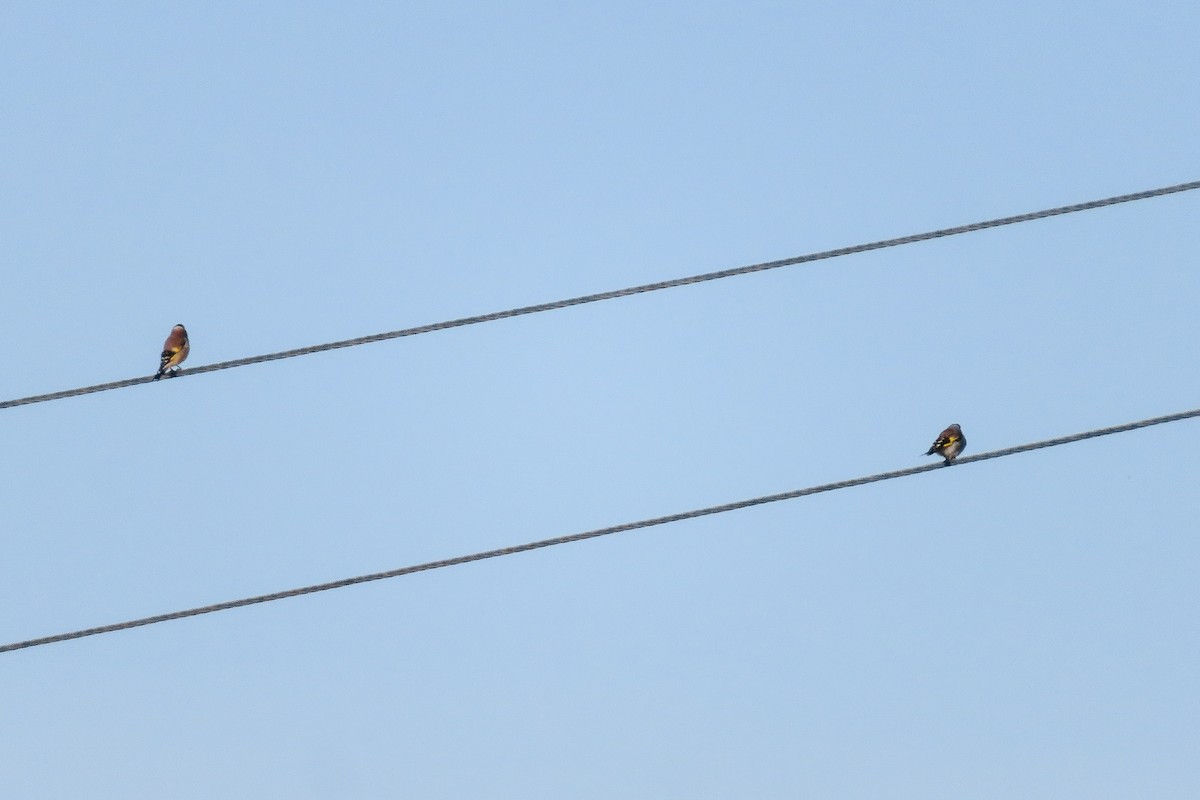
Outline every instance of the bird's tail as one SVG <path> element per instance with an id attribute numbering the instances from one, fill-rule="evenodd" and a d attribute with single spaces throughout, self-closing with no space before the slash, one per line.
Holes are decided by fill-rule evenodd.
<path id="1" fill-rule="evenodd" d="M 166 372 L 171 356 L 171 354 L 164 352 L 161 357 L 160 366 L 153 380 L 159 380 Z"/>

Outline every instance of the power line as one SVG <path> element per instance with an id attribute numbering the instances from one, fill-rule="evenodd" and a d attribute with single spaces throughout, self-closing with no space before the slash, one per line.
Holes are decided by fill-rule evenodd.
<path id="1" fill-rule="evenodd" d="M 374 573 L 172 612 L 111 624 L 0 645 L 0 653 L 8 652 L 139 627 L 336 589 L 484 560 L 717 514 L 943 469 L 944 463 L 938 462 L 780 493 L 774 494 L 552 538 Z M 1198 417 L 1200 409 L 1187 411 L 1015 446 L 960 458 L 953 463 L 957 466 L 980 462 L 1021 453 Z"/>
<path id="2" fill-rule="evenodd" d="M 449 320 L 387 332 L 194 367 L 182 371 L 179 377 L 184 377 L 355 346 L 534 314 L 737 276 L 967 233 L 1188 191 L 1200 188 L 1200 180 L 1165 187 L 915 234 L 782 259 L 549 302 Z M 128 387 L 153 382 L 152 375 L 133 378 L 0 402 L 0 409 L 10 408 Z"/>

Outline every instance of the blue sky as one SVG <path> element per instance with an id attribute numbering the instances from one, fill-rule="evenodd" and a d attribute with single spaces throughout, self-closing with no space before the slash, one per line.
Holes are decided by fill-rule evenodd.
<path id="1" fill-rule="evenodd" d="M 189 326 L 191 366 L 852 244 L 1196 179 L 1200 107 L 1195 4 L 976 4 L 295 4 L 7 3 L 0 11 L 0 239 L 4 399 L 151 373 L 172 323 Z M 1187 422 L 621 536 L 1 656 L 0 784 L 10 797 L 845 797 L 1192 797 L 1200 772 L 1196 507 L 1198 424 Z M 1199 192 L 444 333 L 2 411 L 0 639 L 8 642 L 909 466 L 947 423 L 961 422 L 973 453 L 1194 407 Z"/>

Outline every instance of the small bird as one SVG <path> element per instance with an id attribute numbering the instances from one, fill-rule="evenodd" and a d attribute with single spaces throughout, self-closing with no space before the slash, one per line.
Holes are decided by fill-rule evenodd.
<path id="1" fill-rule="evenodd" d="M 174 377 L 179 371 L 177 367 L 187 358 L 190 349 L 187 331 L 182 324 L 177 324 L 172 329 L 164 344 L 159 369 L 153 380 L 159 380 L 165 374 L 169 377 Z"/>
<path id="2" fill-rule="evenodd" d="M 967 442 L 958 423 L 951 425 L 941 432 L 938 437 L 925 454 L 926 455 L 939 454 L 945 459 L 944 464 L 949 465 L 964 449 Z"/>

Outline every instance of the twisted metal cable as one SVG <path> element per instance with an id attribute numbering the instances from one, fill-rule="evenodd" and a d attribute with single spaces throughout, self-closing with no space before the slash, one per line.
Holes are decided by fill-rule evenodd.
<path id="1" fill-rule="evenodd" d="M 1200 180 L 1154 189 L 957 226 L 782 259 L 559 300 L 427 324 L 398 330 L 248 357 L 185 369 L 178 376 L 185 377 L 245 366 L 484 323 L 679 287 L 710 281 L 957 235 L 1199 189 Z M 153 376 L 144 376 L 106 383 L 9 400 L 0 402 L 0 409 L 10 408 L 128 387 L 153 382 Z"/>
<path id="2" fill-rule="evenodd" d="M 0 653 L 8 652 L 151 625 L 201 615 L 316 593 L 535 550 L 783 501 L 942 469 L 946 465 L 938 462 L 718 505 L 546 539 L 317 584 L 202 606 L 111 624 L 0 645 Z M 959 466 L 1188 419 L 1200 416 L 1200 409 L 1187 411 L 1015 446 L 959 458 L 953 464 Z"/>

